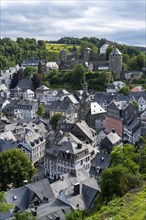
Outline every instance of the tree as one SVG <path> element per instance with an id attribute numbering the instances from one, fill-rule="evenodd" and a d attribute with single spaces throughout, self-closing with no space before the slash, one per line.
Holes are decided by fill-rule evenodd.
<path id="1" fill-rule="evenodd" d="M 51 118 L 50 123 L 51 124 L 53 129 L 56 130 L 58 123 L 59 119 L 61 118 L 62 114 L 58 113 L 54 114 Z"/>
<path id="2" fill-rule="evenodd" d="M 124 64 L 128 64 L 130 59 L 129 55 L 127 54 L 123 54 L 123 62 Z"/>
<path id="3" fill-rule="evenodd" d="M 27 78 L 31 77 L 32 76 L 36 73 L 36 68 L 31 66 L 29 66 L 25 68 L 24 71 L 24 77 Z"/>
<path id="4" fill-rule="evenodd" d="M 122 146 L 115 146 L 112 151 L 111 154 L 111 158 L 112 166 L 116 166 L 120 164 L 121 165 L 126 167 L 130 173 L 135 174 L 138 172 L 139 168 L 138 163 L 137 165 L 136 160 L 138 157 L 137 150 L 135 146 L 130 144 L 125 144 Z"/>
<path id="5" fill-rule="evenodd" d="M 33 216 L 32 212 L 28 212 L 26 211 L 22 213 L 20 212 L 15 213 L 13 218 L 11 219 L 14 220 L 36 220 L 36 218 L 37 217 Z"/>
<path id="6" fill-rule="evenodd" d="M 139 108 L 139 106 L 136 100 L 133 100 L 133 103 L 138 110 Z"/>
<path id="7" fill-rule="evenodd" d="M 82 54 L 83 52 L 85 49 L 86 48 L 88 47 L 95 53 L 99 52 L 98 51 L 97 47 L 91 42 L 87 41 L 88 40 L 84 40 L 81 42 L 81 46 L 80 50 Z"/>
<path id="8" fill-rule="evenodd" d="M 5 193 L 1 191 L 0 194 L 0 212 L 2 212 L 3 213 L 8 211 L 13 208 L 13 205 L 11 204 L 6 204 L 5 199 Z"/>
<path id="9" fill-rule="evenodd" d="M 43 70 L 41 61 L 39 61 L 38 66 L 38 74 L 42 74 Z"/>
<path id="10" fill-rule="evenodd" d="M 37 73 L 33 75 L 32 80 L 32 81 L 34 88 L 35 89 L 41 86 L 42 84 L 42 78 L 40 74 Z"/>
<path id="11" fill-rule="evenodd" d="M 81 220 L 85 219 L 85 218 L 88 214 L 87 210 L 73 210 L 75 211 L 71 211 L 66 217 L 66 220 Z"/>
<path id="12" fill-rule="evenodd" d="M 145 144 L 142 150 L 140 150 L 139 155 L 139 169 L 140 173 L 145 174 L 146 176 L 146 146 Z"/>
<path id="13" fill-rule="evenodd" d="M 106 51 L 106 59 L 108 62 L 109 58 L 109 54 L 112 52 L 113 48 L 112 46 L 109 46 Z"/>
<path id="14" fill-rule="evenodd" d="M 12 88 L 12 89 L 16 87 L 19 81 L 24 78 L 24 72 L 22 68 L 21 68 L 15 73 L 14 73 L 12 78 L 10 88 Z"/>
<path id="15" fill-rule="evenodd" d="M 125 167 L 120 166 L 122 165 L 118 165 L 113 167 L 105 169 L 102 173 L 101 176 L 101 182 L 100 187 L 101 185 L 101 191 L 103 198 L 107 200 L 108 201 L 112 199 L 114 195 L 117 196 L 122 196 L 127 192 L 129 188 L 128 189 L 129 179 L 129 173 L 127 168 Z"/>
<path id="16" fill-rule="evenodd" d="M 119 92 L 120 93 L 124 94 L 125 96 L 129 94 L 130 90 L 131 89 L 127 86 L 125 86 L 121 88 Z"/>
<path id="17" fill-rule="evenodd" d="M 85 74 L 85 70 L 82 64 L 78 64 L 74 67 L 72 77 L 72 85 L 74 89 L 79 89 L 81 88 L 84 81 Z"/>
<path id="18" fill-rule="evenodd" d="M 89 74 L 91 73 L 86 74 L 86 78 L 89 77 L 88 83 L 89 85 L 89 89 L 93 89 L 99 91 L 105 91 L 110 79 L 111 73 L 108 71 L 101 71 L 103 72 L 99 72 L 94 74 Z"/>
<path id="19" fill-rule="evenodd" d="M 26 180 L 26 179 L 30 182 L 33 175 L 34 175 L 35 171 L 34 167 L 32 166 L 31 162 L 27 156 L 27 155 L 17 149 L 14 148 L 10 150 L 6 150 L 1 153 L 0 154 L 0 167 L 4 168 L 2 169 L 0 169 L 0 188 L 5 191 L 7 188 L 9 184 L 13 184 L 14 187 L 18 187 L 22 185 L 24 180 Z"/>
<path id="20" fill-rule="evenodd" d="M 45 112 L 44 105 L 43 107 L 42 102 L 38 107 L 38 108 L 37 112 L 38 116 L 43 117 L 43 116 Z"/>

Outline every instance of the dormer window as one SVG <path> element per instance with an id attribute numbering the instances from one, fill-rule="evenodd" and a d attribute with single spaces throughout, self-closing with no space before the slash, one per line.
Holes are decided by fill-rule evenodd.
<path id="1" fill-rule="evenodd" d="M 33 142 L 31 142 L 31 146 L 34 147 L 35 143 Z"/>
<path id="2" fill-rule="evenodd" d="M 43 136 L 41 136 L 40 139 L 40 141 L 43 141 Z"/>
<path id="3" fill-rule="evenodd" d="M 35 140 L 36 144 L 39 144 L 39 139 L 37 139 Z"/>

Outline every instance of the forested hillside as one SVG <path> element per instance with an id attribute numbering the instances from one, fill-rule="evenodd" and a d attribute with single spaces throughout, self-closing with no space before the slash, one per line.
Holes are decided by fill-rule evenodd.
<path id="1" fill-rule="evenodd" d="M 103 220 L 101 219 L 107 220 L 111 220 L 109 219 L 116 220 L 126 220 L 124 219 L 131 220 L 145 220 L 146 218 L 146 186 L 145 186 L 141 189 L 136 189 L 126 194 L 124 197 L 120 198 L 116 198 L 109 202 L 108 205 L 102 207 L 100 211 L 86 218 L 86 220 Z"/>
<path id="2" fill-rule="evenodd" d="M 131 68 L 139 68 L 143 66 L 144 60 L 144 52 L 140 52 L 145 50 L 145 48 L 122 45 L 112 42 L 109 41 L 105 39 L 100 39 L 93 37 L 89 38 L 85 37 L 80 39 L 78 38 L 70 38 L 66 37 L 59 39 L 61 40 L 50 42 L 41 40 L 37 40 L 33 38 L 30 39 L 28 38 L 25 39 L 21 37 L 15 41 L 9 38 L 6 38 L 0 39 L 0 70 L 9 68 L 10 66 L 14 66 L 17 64 L 21 64 L 22 61 L 28 59 L 42 59 L 47 61 L 58 60 L 59 58 L 59 52 L 63 47 L 59 45 L 68 45 L 68 47 L 65 46 L 65 49 L 71 51 L 69 52 L 76 51 L 80 53 L 81 53 L 86 46 L 90 47 L 95 53 L 99 53 L 99 49 L 104 43 L 108 43 L 111 45 L 115 44 L 123 54 L 123 64 Z M 53 50 L 54 46 L 50 43 L 58 44 L 58 48 L 58 50 L 54 49 Z M 137 65 L 137 60 L 141 60 L 138 63 L 141 63 L 140 66 Z M 50 45 L 51 44 L 50 48 L 48 45 Z"/>

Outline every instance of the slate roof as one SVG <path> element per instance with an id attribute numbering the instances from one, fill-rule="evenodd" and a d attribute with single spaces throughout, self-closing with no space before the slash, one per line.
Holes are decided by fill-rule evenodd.
<path id="1" fill-rule="evenodd" d="M 91 162 L 91 167 L 97 168 L 95 167 L 100 167 L 101 170 L 102 168 L 102 170 L 108 167 L 109 167 L 110 163 L 110 155 L 109 154 L 105 154 L 100 152 L 98 153 L 97 153 L 95 157 Z"/>
<path id="2" fill-rule="evenodd" d="M 14 204 L 22 211 L 27 210 L 31 202 L 32 198 L 34 194 L 43 202 L 44 198 L 47 198 L 48 200 L 49 201 L 54 199 L 54 195 L 49 183 L 48 179 L 44 179 L 37 182 L 30 184 L 25 185 L 21 187 L 14 189 L 11 190 L 6 192 L 6 200 L 8 204 Z"/>
<path id="3" fill-rule="evenodd" d="M 112 83 L 110 84 L 108 84 L 107 89 L 116 89 L 114 84 Z"/>
<path id="4" fill-rule="evenodd" d="M 77 144 L 74 142 L 68 141 L 64 141 L 62 144 L 62 145 L 59 150 L 62 151 L 68 152 L 72 154 L 77 154 L 87 149 L 88 149 L 85 143 L 84 145 L 82 142 L 82 147 L 80 148 L 78 148 L 78 144 Z"/>
<path id="5" fill-rule="evenodd" d="M 56 110 L 63 111 L 67 111 L 68 107 L 69 107 L 70 103 L 66 101 L 61 101 L 57 100 L 59 101 L 53 101 L 50 106 L 50 110 Z"/>
<path id="6" fill-rule="evenodd" d="M 121 138 L 117 133 L 111 132 L 105 137 L 107 137 L 109 141 L 113 144 L 116 144 L 119 140 L 120 142 Z"/>
<path id="7" fill-rule="evenodd" d="M 16 91 L 14 90 L 18 91 L 22 91 L 23 90 L 19 87 L 17 86 L 11 90 Z"/>
<path id="8" fill-rule="evenodd" d="M 145 101 L 146 99 L 146 92 L 134 92 L 136 93 L 130 92 L 128 96 L 130 97 L 128 98 L 130 98 L 134 97 L 137 102 L 141 96 L 142 97 L 144 98 Z"/>
<path id="9" fill-rule="evenodd" d="M 93 204 L 93 200 L 94 201 L 96 197 L 98 192 L 100 192 L 99 186 L 94 178 L 90 178 L 84 181 L 79 183 L 80 190 L 79 194 L 75 195 L 74 194 L 74 185 L 72 185 L 69 187 L 61 191 L 60 192 L 58 197 L 56 198 L 63 202 L 67 205 L 71 206 L 74 210 L 78 209 L 82 210 L 86 209 L 89 210 Z"/>
<path id="10" fill-rule="evenodd" d="M 44 66 L 45 62 L 44 60 L 36 59 L 30 59 L 28 60 L 23 60 L 21 64 L 21 65 L 25 67 L 26 66 L 38 66 L 39 62 L 41 62 L 42 66 L 43 64 Z"/>
<path id="11" fill-rule="evenodd" d="M 116 48 L 112 49 L 114 50 L 108 55 L 122 55 L 122 53 Z"/>
<path id="12" fill-rule="evenodd" d="M 0 138 L 1 140 L 5 140 L 15 142 L 17 141 L 15 137 L 11 131 L 6 131 L 2 133 L 0 133 Z"/>
<path id="13" fill-rule="evenodd" d="M 94 101 L 99 103 L 100 104 L 102 102 L 106 102 L 107 104 L 114 100 L 121 101 L 128 100 L 128 96 L 125 96 L 121 93 L 116 93 L 118 92 L 112 93 L 100 92 L 96 92 L 95 94 Z"/>
<path id="14" fill-rule="evenodd" d="M 49 183 L 48 179 L 46 178 L 44 179 L 39 181 L 32 184 L 30 184 L 26 185 L 28 189 L 29 189 L 37 195 L 42 202 L 44 198 L 44 197 L 48 199 L 48 201 L 53 199 L 54 197 L 54 195 Z"/>
<path id="15" fill-rule="evenodd" d="M 97 184 L 96 180 L 93 178 L 91 178 L 82 182 L 82 191 L 84 200 L 86 204 L 86 208 L 89 210 L 90 209 L 95 198 L 97 194 L 97 192 L 100 192 L 100 189 L 98 185 Z"/>
<path id="16" fill-rule="evenodd" d="M 64 137 L 59 141 L 60 144 L 66 141 L 72 141 L 76 143 L 83 144 L 82 141 L 79 140 L 76 136 L 69 132 L 68 131 L 67 135 L 62 136 Z"/>
<path id="17" fill-rule="evenodd" d="M 74 95 L 70 94 L 71 95 L 67 95 L 66 99 L 67 97 L 71 102 L 71 103 L 75 105 L 78 104 L 79 104 L 79 103 L 75 97 Z"/>
<path id="18" fill-rule="evenodd" d="M 126 109 L 130 102 L 124 101 L 113 101 L 116 106 L 119 110 L 123 110 Z"/>
<path id="19" fill-rule="evenodd" d="M 50 89 L 44 85 L 42 85 L 36 89 L 36 92 L 40 92 L 41 90 L 41 92 L 45 91 L 49 91 Z"/>
<path id="20" fill-rule="evenodd" d="M 54 220 L 58 217 L 60 217 L 61 220 L 66 220 L 66 215 L 70 213 L 71 209 L 70 207 L 66 205 L 62 202 L 58 200 L 53 200 L 52 202 L 45 204 L 42 205 L 38 207 L 37 212 L 37 218 L 40 220 Z"/>
<path id="21" fill-rule="evenodd" d="M 96 197 L 98 192 L 100 192 L 100 189 L 95 179 L 93 178 L 89 178 L 89 176 L 84 174 L 83 175 L 82 177 L 78 179 L 79 178 L 75 175 L 72 176 L 71 174 L 65 174 L 63 179 L 61 180 L 56 181 L 56 182 L 51 184 L 51 186 L 55 195 L 55 196 L 58 200 L 63 202 L 65 205 L 69 205 L 70 206 L 74 209 L 82 209 L 80 210 L 86 209 L 90 209 L 92 204 Z M 80 191 L 76 196 L 74 193 L 74 185 L 79 183 L 80 187 Z M 81 174 L 83 170 L 80 170 L 80 174 Z"/>
<path id="22" fill-rule="evenodd" d="M 95 132 L 95 130 L 89 127 L 85 121 L 83 120 L 81 121 L 76 123 L 75 126 L 76 126 L 89 138 L 92 142 L 94 140 Z"/>
<path id="23" fill-rule="evenodd" d="M 3 132 L 5 127 L 5 126 L 9 124 L 9 120 L 4 116 L 5 117 L 1 117 L 0 120 L 0 132 Z"/>
<path id="24" fill-rule="evenodd" d="M 17 85 L 17 87 L 19 87 L 21 89 L 33 89 L 33 85 L 32 80 L 31 78 L 27 78 L 20 80 Z"/>
<path id="25" fill-rule="evenodd" d="M 17 109 L 19 105 L 26 106 L 31 106 L 33 108 L 37 108 L 38 106 L 38 102 L 35 100 L 31 101 L 27 100 L 19 100 L 17 103 Z"/>
<path id="26" fill-rule="evenodd" d="M 70 173 L 67 173 L 63 175 L 62 174 L 61 179 L 51 184 L 51 187 L 53 191 L 55 198 L 57 198 L 59 194 L 60 190 L 63 190 L 73 185 L 78 182 L 82 182 L 88 179 L 89 179 L 89 175 L 87 173 L 84 169 L 79 169 L 81 170 L 76 170 L 74 174 Z M 63 176 L 63 180 L 62 181 L 62 176 Z"/>

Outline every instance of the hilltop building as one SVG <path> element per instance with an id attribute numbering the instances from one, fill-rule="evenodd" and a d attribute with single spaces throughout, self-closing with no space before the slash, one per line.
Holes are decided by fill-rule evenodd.
<path id="1" fill-rule="evenodd" d="M 120 79 L 120 77 L 122 69 L 122 53 L 115 47 L 113 51 L 109 54 L 109 70 L 113 72 L 113 75 L 114 79 Z"/>

